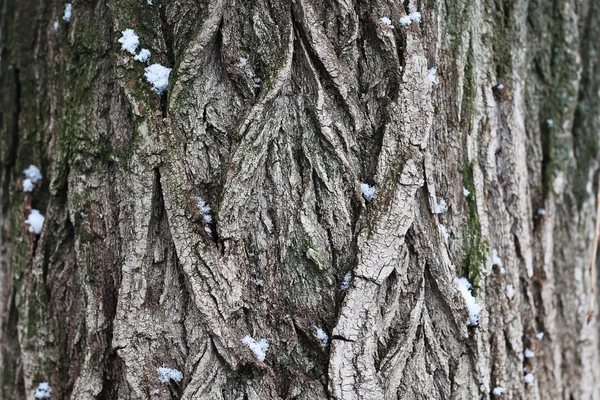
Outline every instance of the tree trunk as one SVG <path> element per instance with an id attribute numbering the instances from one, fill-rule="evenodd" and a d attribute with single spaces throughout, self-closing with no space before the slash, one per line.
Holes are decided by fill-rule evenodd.
<path id="1" fill-rule="evenodd" d="M 1 0 L 0 133 L 0 399 L 33 399 L 44 395 L 43 381 L 51 386 L 51 399 L 491 399 L 600 399 L 600 343 L 593 261 L 599 164 L 600 3 L 593 0 L 322 1 L 308 0 L 73 0 L 71 18 L 57 0 Z M 166 90 L 146 75 L 141 48 L 150 49 L 149 63 L 172 68 Z M 123 30 L 132 28 L 140 44 L 128 53 Z M 24 172 L 31 164 L 40 168 L 43 178 L 37 181 Z M 45 217 L 41 233 L 35 233 L 35 209 Z"/>

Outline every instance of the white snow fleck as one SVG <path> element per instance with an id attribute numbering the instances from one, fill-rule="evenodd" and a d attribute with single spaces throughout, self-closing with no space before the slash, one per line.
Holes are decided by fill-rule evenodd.
<path id="1" fill-rule="evenodd" d="M 443 199 L 442 198 L 437 206 L 436 205 L 435 212 L 437 214 L 443 214 L 446 210 L 447 204 L 445 200 Z"/>
<path id="2" fill-rule="evenodd" d="M 147 4 L 150 5 L 152 5 L 153 4 L 153 0 L 147 0 Z"/>
<path id="3" fill-rule="evenodd" d="M 32 192 L 34 189 L 34 185 L 30 178 L 28 178 L 24 180 L 22 184 L 23 190 L 23 192 Z"/>
<path id="4" fill-rule="evenodd" d="M 407 15 L 408 16 L 401 17 L 399 21 L 401 25 L 406 26 L 406 25 L 410 25 L 412 22 L 411 17 Z"/>
<path id="5" fill-rule="evenodd" d="M 59 23 L 57 19 L 53 24 L 53 28 L 56 32 L 57 31 L 59 27 Z"/>
<path id="6" fill-rule="evenodd" d="M 500 267 L 501 274 L 503 274 L 506 272 L 505 271 L 502 260 L 499 256 L 498 253 L 497 249 L 493 248 L 495 249 L 492 249 L 492 265 L 496 265 L 499 267 Z"/>
<path id="7" fill-rule="evenodd" d="M 211 209 L 209 205 L 207 205 L 203 198 L 199 196 L 196 196 L 196 199 L 198 207 L 202 214 L 209 214 L 211 211 Z"/>
<path id="8" fill-rule="evenodd" d="M 148 61 L 151 55 L 151 52 L 147 49 L 144 48 L 140 50 L 140 52 L 136 55 L 134 56 L 134 60 L 144 63 Z"/>
<path id="9" fill-rule="evenodd" d="M 329 337 L 325 331 L 318 327 L 314 326 L 314 327 L 316 330 L 316 334 L 317 338 L 321 341 L 323 347 L 327 347 L 328 343 Z"/>
<path id="10" fill-rule="evenodd" d="M 437 70 L 436 68 L 432 68 L 428 70 L 428 78 L 430 82 L 438 86 L 439 82 L 437 78 Z"/>
<path id="11" fill-rule="evenodd" d="M 242 343 L 246 344 L 255 354 L 260 361 L 264 361 L 269 345 L 267 339 L 260 339 L 257 343 L 251 336 L 247 335 L 242 339 Z"/>
<path id="12" fill-rule="evenodd" d="M 544 332 L 539 332 L 536 334 L 536 338 L 539 340 L 542 340 L 544 336 Z"/>
<path id="13" fill-rule="evenodd" d="M 528 348 L 526 348 L 524 352 L 524 356 L 527 358 L 533 358 L 535 355 L 535 353 L 531 350 Z"/>
<path id="14" fill-rule="evenodd" d="M 71 21 L 72 13 L 72 5 L 71 3 L 67 3 L 66 2 L 65 7 L 63 18 L 64 21 L 69 22 Z"/>
<path id="15" fill-rule="evenodd" d="M 463 195 L 466 197 L 468 197 L 470 193 L 470 191 L 464 187 L 463 188 Z"/>
<path id="16" fill-rule="evenodd" d="M 133 55 L 135 55 L 136 50 L 139 44 L 139 38 L 133 29 L 126 29 L 122 31 L 122 37 L 117 41 L 122 44 L 121 49 L 127 51 Z"/>
<path id="17" fill-rule="evenodd" d="M 470 290 L 472 285 L 468 281 L 464 276 L 460 278 L 455 278 L 455 283 L 457 284 L 458 288 L 464 299 L 467 306 L 469 312 L 470 324 L 472 325 L 476 325 L 478 321 L 478 316 L 482 308 L 476 301 L 472 295 Z"/>
<path id="18" fill-rule="evenodd" d="M 544 216 L 546 214 L 546 210 L 542 208 L 540 208 L 539 210 L 538 208 L 537 215 L 540 216 Z"/>
<path id="19" fill-rule="evenodd" d="M 553 127 L 553 120 L 551 119 L 547 119 L 546 122 L 547 126 L 549 127 Z"/>
<path id="20" fill-rule="evenodd" d="M 495 87 L 499 90 L 503 90 L 504 89 L 504 85 L 500 83 L 501 84 L 499 84 Z"/>
<path id="21" fill-rule="evenodd" d="M 507 295 L 510 300 L 512 300 L 514 297 L 515 292 L 514 288 L 512 284 L 507 284 L 506 289 L 507 291 Z"/>
<path id="22" fill-rule="evenodd" d="M 340 286 L 340 290 L 344 291 L 348 289 L 350 285 L 350 282 L 352 278 L 352 274 L 353 273 L 349 272 L 344 276 L 344 279 L 341 285 Z"/>
<path id="23" fill-rule="evenodd" d="M 448 245 L 449 243 L 449 235 L 444 225 L 443 224 L 439 224 L 441 230 L 444 238 L 445 244 Z"/>
<path id="24" fill-rule="evenodd" d="M 531 386 L 532 386 L 533 382 L 535 378 L 533 374 L 532 373 L 528 373 L 528 374 L 524 376 L 524 382 Z"/>
<path id="25" fill-rule="evenodd" d="M 261 279 L 257 279 L 253 278 L 252 280 L 251 278 L 251 282 L 257 286 L 264 286 L 264 281 Z"/>
<path id="26" fill-rule="evenodd" d="M 247 59 L 242 57 L 240 57 L 240 61 L 237 65 L 238 67 L 243 68 L 247 65 Z"/>
<path id="27" fill-rule="evenodd" d="M 421 22 L 421 13 L 419 12 L 413 12 L 408 16 L 412 22 L 413 21 Z"/>
<path id="28" fill-rule="evenodd" d="M 376 188 L 366 183 L 361 183 L 360 185 L 363 196 L 367 202 L 371 202 L 374 198 L 377 192 Z"/>
<path id="29" fill-rule="evenodd" d="M 252 80 L 254 80 L 254 86 L 255 88 L 259 88 L 261 84 L 261 78 L 257 77 L 256 77 Z"/>
<path id="30" fill-rule="evenodd" d="M 156 369 L 159 374 L 159 378 L 160 382 L 164 384 L 169 385 L 172 380 L 176 382 L 180 382 L 183 378 L 183 373 L 178 370 L 164 367 L 160 367 Z"/>
<path id="31" fill-rule="evenodd" d="M 502 395 L 502 393 L 506 390 L 502 387 L 499 386 L 493 389 L 493 395 L 498 396 Z"/>
<path id="32" fill-rule="evenodd" d="M 32 209 L 28 217 L 24 222 L 29 225 L 29 232 L 35 233 L 37 236 L 41 233 L 45 218 L 38 210 Z"/>
<path id="33" fill-rule="evenodd" d="M 392 21 L 387 17 L 382 17 L 381 16 L 380 21 L 386 25 L 391 29 L 394 29 L 394 25 L 392 25 Z"/>
<path id="34" fill-rule="evenodd" d="M 38 167 L 34 165 L 30 165 L 27 169 L 23 170 L 23 174 L 28 178 L 32 181 L 31 182 L 35 184 L 38 181 L 42 179 L 42 175 L 41 172 Z"/>
<path id="35" fill-rule="evenodd" d="M 195 197 L 197 204 L 197 205 L 202 215 L 203 222 L 205 223 L 205 227 L 204 228 L 207 233 L 211 233 L 212 231 L 209 225 L 212 221 L 212 218 L 210 214 L 211 210 L 211 208 L 205 201 L 202 197 L 198 196 Z"/>
<path id="36" fill-rule="evenodd" d="M 38 399 L 42 399 L 51 398 L 51 394 L 52 390 L 48 382 L 41 382 L 37 387 L 34 394 L 34 397 Z"/>
<path id="37" fill-rule="evenodd" d="M 145 68 L 145 76 L 148 82 L 153 85 L 153 89 L 156 93 L 161 94 L 167 89 L 168 85 L 168 80 L 171 69 L 163 66 L 159 64 L 153 64 Z"/>

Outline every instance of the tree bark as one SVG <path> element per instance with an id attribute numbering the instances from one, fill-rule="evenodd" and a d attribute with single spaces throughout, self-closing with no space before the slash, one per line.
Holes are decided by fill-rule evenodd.
<path id="1" fill-rule="evenodd" d="M 73 0 L 70 22 L 63 18 L 66 4 L 55 0 L 1 0 L 0 127 L 0 399 L 33 399 L 39 383 L 49 382 L 52 399 L 517 399 L 600 399 L 600 349 L 594 261 L 599 159 L 600 3 L 593 0 L 322 1 L 308 0 Z M 150 62 L 172 68 L 167 91 L 158 95 L 144 76 L 145 65 L 120 47 L 121 31 L 130 28 L 139 36 L 139 47 L 151 50 Z M 471 293 L 482 309 L 473 325 L 457 279 L 462 276 L 472 284 Z M 44 175 L 28 193 L 23 171 L 34 164 Z M 28 218 L 34 209 L 46 216 L 41 233 L 30 232 Z M 159 366 L 183 372 L 182 381 L 160 382 Z M 243 340 L 269 341 L 264 361 Z M 377 189 L 372 199 L 360 192 L 362 183 Z"/>

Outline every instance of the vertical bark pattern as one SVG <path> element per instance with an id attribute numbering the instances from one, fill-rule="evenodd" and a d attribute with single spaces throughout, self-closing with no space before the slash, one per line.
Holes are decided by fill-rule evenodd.
<path id="1" fill-rule="evenodd" d="M 358 1 L 190 0 L 74 0 L 71 21 L 63 20 L 64 4 L 55 0 L 0 0 L 0 399 L 31 399 L 39 382 L 49 382 L 55 399 L 453 399 L 494 398 L 493 388 L 504 387 L 503 399 L 600 399 L 599 319 L 586 320 L 593 298 L 590 263 L 596 211 L 600 82 L 598 66 L 599 8 L 593 0 Z M 172 68 L 167 92 L 157 96 L 144 77 L 144 65 L 120 48 L 118 40 L 125 28 L 135 29 L 142 47 L 152 51 L 151 61 Z M 465 276 L 482 311 L 477 325 L 469 325 L 468 310 L 455 282 Z M 32 164 L 41 168 L 44 179 L 30 192 L 23 192 L 23 170 Z M 268 339 L 269 347 L 263 362 L 241 341 L 246 336 Z M 158 366 L 180 369 L 185 379 L 167 385 L 158 381 Z M 47 217 L 40 235 L 29 232 L 25 221 L 33 208 Z M 362 196 L 361 182 L 378 189 L 371 203 Z M 211 207 L 209 223 L 198 206 L 198 197 Z M 326 347 L 316 334 L 320 328 L 330 336 Z M 530 385 L 523 380 L 529 372 L 536 378 Z M 414 20 L 406 26 L 399 22 L 411 14 Z M 341 286 L 349 272 L 350 285 Z M 380 20 L 390 18 L 393 29 Z"/>

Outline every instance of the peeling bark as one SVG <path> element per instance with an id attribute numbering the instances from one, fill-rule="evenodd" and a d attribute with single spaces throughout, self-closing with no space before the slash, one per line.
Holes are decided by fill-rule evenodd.
<path id="1" fill-rule="evenodd" d="M 493 389 L 504 387 L 503 399 L 600 399 L 600 349 L 597 310 L 593 263 L 598 172 L 600 11 L 595 1 L 459 0 L 451 3 L 438 1 L 239 1 L 145 0 L 74 1 L 71 21 L 63 20 L 64 4 L 56 1 L 0 0 L 0 399 L 32 399 L 39 382 L 50 382 L 53 399 L 455 399 L 494 398 Z M 126 28 L 134 29 L 142 47 L 152 51 L 150 62 L 172 68 L 166 93 L 158 95 L 144 77 L 144 66 L 117 42 Z M 470 325 L 468 309 L 455 280 L 466 276 L 481 310 L 477 325 Z M 23 192 L 23 170 L 34 163 L 44 175 L 31 192 Z M 46 217 L 40 236 L 30 231 L 25 221 L 34 208 Z M 247 336 L 270 343 L 263 362 L 242 340 Z M 183 372 L 182 382 L 161 383 L 157 369 L 163 366 Z M 377 188 L 372 202 L 362 197 L 361 182 Z M 399 19 L 416 12 L 422 17 L 404 26 Z M 197 206 L 199 197 L 210 207 L 210 217 Z M 320 328 L 330 337 L 326 345 L 316 334 Z M 536 379 L 529 385 L 523 377 L 530 372 Z"/>

